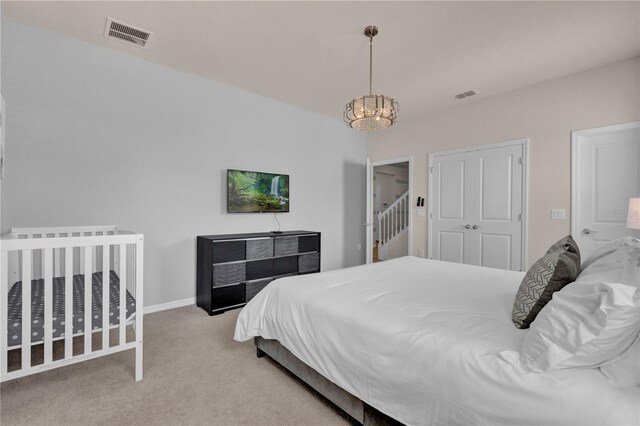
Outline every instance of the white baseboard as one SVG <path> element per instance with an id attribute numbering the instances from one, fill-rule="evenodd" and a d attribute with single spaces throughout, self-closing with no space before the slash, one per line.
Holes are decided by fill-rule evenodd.
<path id="1" fill-rule="evenodd" d="M 144 314 L 147 314 L 167 310 L 181 307 L 191 305 L 196 305 L 196 297 L 192 297 L 188 298 L 174 301 L 145 307 L 144 310 Z"/>

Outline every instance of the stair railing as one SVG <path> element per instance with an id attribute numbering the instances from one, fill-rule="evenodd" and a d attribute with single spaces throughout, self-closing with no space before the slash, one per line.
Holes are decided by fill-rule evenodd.
<path id="1" fill-rule="evenodd" d="M 409 192 L 407 191 L 386 209 L 378 214 L 378 233 L 380 244 L 385 244 L 391 240 L 408 227 L 409 221 L 409 213 L 410 209 L 409 202 Z"/>

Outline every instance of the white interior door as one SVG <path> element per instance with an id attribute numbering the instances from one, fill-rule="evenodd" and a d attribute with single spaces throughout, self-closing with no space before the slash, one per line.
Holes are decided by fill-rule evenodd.
<path id="1" fill-rule="evenodd" d="M 465 249 L 469 242 L 471 225 L 470 210 L 466 201 L 474 192 L 469 188 L 470 182 L 468 173 L 470 157 L 467 153 L 437 156 L 430 167 L 431 185 L 430 210 L 431 226 L 430 239 L 431 243 L 430 258 L 459 263 L 470 263 L 469 256 Z"/>
<path id="2" fill-rule="evenodd" d="M 366 244 L 366 251 L 365 260 L 367 264 L 373 262 L 373 198 L 372 194 L 373 170 L 371 160 L 367 157 L 366 164 L 366 216 L 364 226 L 365 224 Z"/>
<path id="3" fill-rule="evenodd" d="M 480 192 L 473 199 L 472 207 L 479 210 L 472 212 L 472 230 L 476 231 L 473 243 L 479 246 L 472 249 L 473 258 L 478 265 L 502 269 L 523 270 L 522 247 L 523 230 L 522 221 L 523 212 L 524 166 L 524 145 L 519 144 L 497 148 L 476 151 L 477 160 L 472 163 L 475 167 L 479 167 L 478 171 L 473 170 L 473 176 L 479 176 L 479 181 L 474 183 L 473 189 Z"/>
<path id="4" fill-rule="evenodd" d="M 498 145 L 475 147 L 471 150 L 431 154 L 430 159 L 430 231 L 429 236 L 430 256 L 435 259 L 512 270 L 522 270 L 524 266 L 524 226 L 526 141 L 522 140 Z"/>
<path id="5" fill-rule="evenodd" d="M 586 259 L 593 250 L 607 241 L 629 235 L 640 237 L 640 231 L 626 228 L 627 211 L 630 198 L 640 197 L 640 122 L 625 124 L 572 132 L 572 234 L 579 246 L 582 259 Z"/>

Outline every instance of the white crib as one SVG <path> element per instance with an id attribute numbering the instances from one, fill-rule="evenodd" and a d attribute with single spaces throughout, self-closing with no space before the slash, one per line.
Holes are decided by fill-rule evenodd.
<path id="1" fill-rule="evenodd" d="M 121 230 L 114 226 L 94 226 L 90 227 L 16 228 L 0 239 L 0 382 L 130 349 L 135 349 L 135 381 L 142 380 L 143 371 L 143 235 Z"/>

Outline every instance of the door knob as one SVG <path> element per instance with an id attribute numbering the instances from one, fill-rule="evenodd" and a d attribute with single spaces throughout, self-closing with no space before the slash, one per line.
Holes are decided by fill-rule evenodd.
<path id="1" fill-rule="evenodd" d="M 478 225 L 473 225 L 472 228 L 473 230 L 477 230 L 480 226 Z"/>
<path id="2" fill-rule="evenodd" d="M 464 228 L 469 229 L 471 229 L 471 225 L 470 224 L 466 224 L 464 227 Z"/>
<path id="3" fill-rule="evenodd" d="M 589 234 L 593 231 L 588 228 L 584 228 L 583 231 L 584 234 Z"/>

